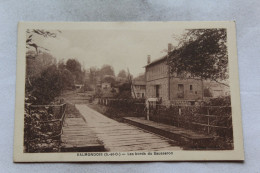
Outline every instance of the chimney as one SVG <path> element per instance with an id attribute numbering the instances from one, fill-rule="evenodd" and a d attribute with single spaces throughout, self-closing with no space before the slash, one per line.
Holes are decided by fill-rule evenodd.
<path id="1" fill-rule="evenodd" d="M 172 51 L 173 47 L 174 46 L 170 43 L 168 43 L 168 53 Z"/>
<path id="2" fill-rule="evenodd" d="M 149 54 L 147 57 L 147 64 L 150 64 L 151 62 L 151 56 Z"/>

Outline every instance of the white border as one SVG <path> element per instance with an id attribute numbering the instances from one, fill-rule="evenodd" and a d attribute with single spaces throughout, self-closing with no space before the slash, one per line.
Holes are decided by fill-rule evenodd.
<path id="1" fill-rule="evenodd" d="M 16 86 L 16 100 L 15 119 L 14 142 L 14 162 L 80 162 L 121 161 L 119 162 L 126 161 L 214 161 L 221 160 L 244 161 L 243 139 L 241 115 L 240 96 L 238 72 L 238 65 L 236 45 L 236 39 L 235 22 L 229 22 L 218 21 L 214 22 L 81 22 L 75 23 L 71 22 L 63 23 L 50 23 L 46 22 L 42 23 L 36 22 L 19 22 L 18 29 L 17 65 Z M 26 29 L 44 28 L 50 30 L 54 29 L 65 30 L 109 29 L 148 30 L 160 29 L 164 28 L 173 27 L 188 28 L 227 28 L 228 55 L 229 59 L 229 69 L 232 110 L 233 129 L 234 141 L 234 150 L 199 151 L 188 151 L 184 150 L 178 151 L 172 151 L 174 155 L 130 156 L 84 156 L 77 156 L 77 153 L 23 153 L 24 106 L 25 76 L 25 60 L 26 49 L 25 45 L 26 39 Z"/>

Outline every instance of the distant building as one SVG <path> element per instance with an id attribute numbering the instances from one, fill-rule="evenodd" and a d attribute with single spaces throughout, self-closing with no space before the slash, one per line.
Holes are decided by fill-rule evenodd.
<path id="1" fill-rule="evenodd" d="M 131 90 L 131 94 L 133 98 L 142 99 L 140 98 L 145 98 L 146 94 L 146 82 L 144 81 L 137 81 L 133 80 Z"/>
<path id="2" fill-rule="evenodd" d="M 111 83 L 107 82 L 102 82 L 101 85 L 101 89 L 104 90 L 110 90 L 111 88 Z"/>
<path id="3" fill-rule="evenodd" d="M 75 84 L 75 88 L 78 89 L 80 89 L 85 85 L 81 84 Z"/>
<path id="4" fill-rule="evenodd" d="M 221 97 L 229 96 L 230 94 L 230 90 L 228 86 L 224 84 L 226 84 L 226 82 L 222 82 L 225 83 L 223 84 L 222 84 L 214 81 L 203 81 L 204 87 L 204 97 L 209 97 L 210 99 L 210 97 L 214 98 Z"/>

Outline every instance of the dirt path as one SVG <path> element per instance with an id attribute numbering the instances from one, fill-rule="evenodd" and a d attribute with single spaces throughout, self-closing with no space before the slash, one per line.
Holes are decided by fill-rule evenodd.
<path id="1" fill-rule="evenodd" d="M 124 123 L 121 123 L 109 118 L 90 108 L 84 104 L 77 104 L 76 107 L 84 117 L 87 123 L 87 126 L 91 128 L 96 134 L 100 140 L 104 143 L 106 150 L 115 152 L 116 151 L 154 151 L 159 150 L 163 151 L 180 150 L 181 148 L 177 146 L 174 146 L 173 142 L 169 140 L 151 133 L 145 131 Z"/>

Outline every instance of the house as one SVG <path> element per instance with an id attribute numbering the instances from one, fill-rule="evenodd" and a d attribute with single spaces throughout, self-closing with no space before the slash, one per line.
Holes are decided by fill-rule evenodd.
<path id="1" fill-rule="evenodd" d="M 167 106 L 174 104 L 180 105 L 178 104 L 190 105 L 196 103 L 194 102 L 203 99 L 203 89 L 202 80 L 193 78 L 188 75 L 184 77 L 180 77 L 180 75 L 174 74 L 170 74 L 170 68 L 167 63 L 168 54 L 160 58 L 151 62 L 151 58 L 148 54 L 147 60 L 147 64 L 145 67 L 146 89 L 146 98 L 160 98 L 163 104 Z M 168 52 L 172 52 L 172 45 L 168 43 Z"/>
<path id="2" fill-rule="evenodd" d="M 102 82 L 101 85 L 101 89 L 103 90 L 107 90 L 111 89 L 111 83 L 107 82 Z"/>
<path id="3" fill-rule="evenodd" d="M 227 84 L 228 82 L 227 81 L 223 81 L 220 83 L 213 81 L 206 80 L 208 81 L 203 81 L 204 87 L 204 97 L 207 98 L 207 97 L 209 98 L 213 98 L 229 96 L 230 94 L 230 89 L 228 85 Z"/>
<path id="4" fill-rule="evenodd" d="M 78 89 L 80 89 L 85 85 L 81 84 L 75 84 L 75 88 Z"/>
<path id="5" fill-rule="evenodd" d="M 142 99 L 144 99 L 146 94 L 146 82 L 144 81 L 133 80 L 131 90 L 131 94 L 133 98 Z"/>
<path id="6" fill-rule="evenodd" d="M 132 80 L 131 90 L 131 94 L 133 98 L 142 99 L 144 99 L 146 95 L 146 82 L 145 75 L 143 72 L 142 74 L 138 74 L 140 75 Z"/>

